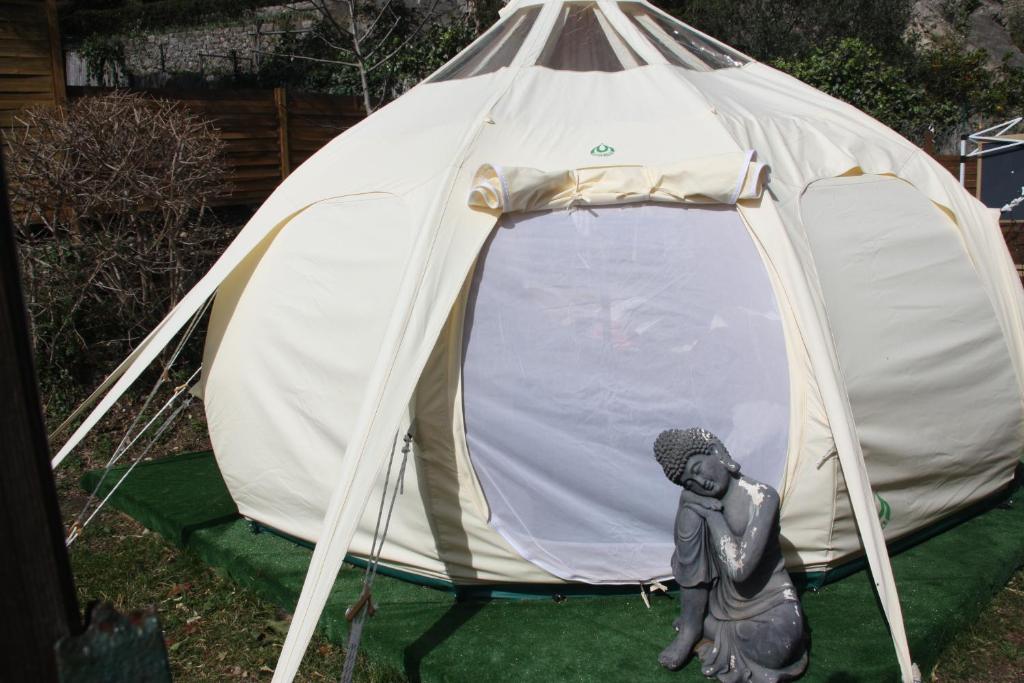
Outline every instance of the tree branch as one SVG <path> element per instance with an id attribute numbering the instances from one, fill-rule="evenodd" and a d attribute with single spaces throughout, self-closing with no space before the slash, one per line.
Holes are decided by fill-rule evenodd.
<path id="1" fill-rule="evenodd" d="M 399 25 L 401 22 L 401 18 L 397 18 L 396 20 L 387 31 L 384 36 L 377 40 L 375 45 L 367 52 L 363 56 L 364 61 L 369 61 L 373 54 L 374 54 L 384 47 L 388 39 Z"/>
<path id="2" fill-rule="evenodd" d="M 332 25 L 338 33 L 350 39 L 355 39 L 354 33 L 345 28 L 338 22 L 322 0 L 310 0 L 311 3 L 324 19 Z M 355 23 L 353 17 L 350 17 L 354 27 Z"/>
<path id="3" fill-rule="evenodd" d="M 367 73 L 372 72 L 385 64 L 408 45 L 411 41 L 417 37 L 419 33 L 426 24 L 428 20 L 433 19 L 438 0 L 434 0 L 428 10 L 424 14 L 421 21 L 411 34 L 408 36 L 393 50 L 367 69 Z M 378 48 L 381 44 L 382 43 L 378 43 Z"/>
<path id="4" fill-rule="evenodd" d="M 358 63 L 347 62 L 338 60 L 333 60 L 321 58 L 317 58 L 301 55 L 286 53 L 282 53 L 254 50 L 254 52 L 275 57 L 284 57 L 322 63 L 345 66 L 347 67 L 358 68 Z"/>
<path id="5" fill-rule="evenodd" d="M 351 54 L 355 54 L 351 47 L 348 47 L 334 44 L 321 34 L 317 32 L 316 36 L 319 40 L 332 49 Z"/>
<path id="6" fill-rule="evenodd" d="M 389 9 L 393 1 L 394 0 L 388 0 L 383 6 L 363 35 L 360 39 L 360 42 L 364 41 L 372 34 L 380 20 Z"/>

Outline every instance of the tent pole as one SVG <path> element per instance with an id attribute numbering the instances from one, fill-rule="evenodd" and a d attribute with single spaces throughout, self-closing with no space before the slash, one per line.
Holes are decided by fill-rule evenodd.
<path id="1" fill-rule="evenodd" d="M 790 290 L 797 308 L 809 317 L 803 328 L 814 375 L 819 385 L 824 409 L 832 430 L 836 451 L 845 480 L 858 532 L 862 541 L 872 577 L 893 641 L 903 683 L 920 683 L 920 672 L 911 657 L 897 589 L 883 532 L 874 507 L 874 500 L 847 392 L 825 312 L 816 304 L 813 284 L 816 274 L 809 273 L 802 267 L 791 237 L 772 200 L 765 193 L 758 202 L 738 206 L 749 230 L 767 247 L 770 243 L 773 258 L 786 263 L 787 272 L 803 272 L 803 276 L 790 280 Z M 752 227 L 759 224 L 766 227 L 757 231 Z"/>
<path id="2" fill-rule="evenodd" d="M 962 134 L 960 142 L 959 176 L 959 181 L 961 186 L 965 187 L 966 167 L 967 142 L 968 136 Z"/>

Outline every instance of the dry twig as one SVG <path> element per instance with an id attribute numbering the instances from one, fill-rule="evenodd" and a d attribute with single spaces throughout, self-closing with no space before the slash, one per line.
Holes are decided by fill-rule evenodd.
<path id="1" fill-rule="evenodd" d="M 209 204 L 224 188 L 223 144 L 213 124 L 197 116 L 178 103 L 122 92 L 108 95 L 78 99 L 65 109 L 30 109 L 19 113 L 15 127 L 5 132 L 13 204 L 19 237 L 26 293 L 43 380 L 87 385 L 108 369 L 158 321 L 206 268 L 231 235 L 209 213 Z"/>

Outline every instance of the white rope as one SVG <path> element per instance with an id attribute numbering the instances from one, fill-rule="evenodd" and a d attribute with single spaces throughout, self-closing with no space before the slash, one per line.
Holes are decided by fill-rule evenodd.
<path id="1" fill-rule="evenodd" d="M 387 467 L 370 554 L 367 561 L 362 591 L 357 601 L 346 610 L 345 616 L 351 623 L 348 645 L 346 651 L 341 683 L 351 683 L 353 676 L 364 625 L 367 618 L 377 611 L 372 599 L 372 587 L 380 561 L 380 557 L 390 524 L 398 494 L 404 492 L 404 475 L 413 438 L 411 431 L 405 435 L 402 451 L 403 457 L 387 511 L 387 517 L 383 517 L 395 452 L 394 444 L 391 450 Z M 385 523 L 381 531 L 381 520 Z"/>
<path id="2" fill-rule="evenodd" d="M 185 383 L 176 387 L 172 395 L 164 404 L 127 444 L 117 450 L 108 462 L 105 473 L 109 471 L 117 462 L 148 430 L 156 421 L 174 402 L 180 398 L 191 385 L 193 381 L 201 371 L 201 366 L 193 373 Z"/>
<path id="3" fill-rule="evenodd" d="M 1024 186 L 1022 186 L 1021 191 L 1021 195 L 1011 201 L 1002 207 L 1001 207 L 1000 211 L 1003 213 L 1009 213 L 1013 211 L 1018 206 L 1022 203 L 1024 203 Z"/>
<path id="4" fill-rule="evenodd" d="M 145 460 L 145 456 L 152 451 L 155 445 L 183 411 L 189 407 L 194 398 L 190 396 L 182 402 L 160 427 L 157 432 L 131 465 L 103 498 L 85 521 L 73 528 L 71 534 L 65 542 L 69 546 L 75 542 L 89 524 L 111 499 L 139 463 Z M 93 498 L 98 491 L 98 486 L 93 491 Z"/>
<path id="5" fill-rule="evenodd" d="M 188 390 L 201 371 L 200 366 L 189 378 L 186 382 L 176 388 L 173 394 L 159 410 L 133 438 L 111 458 L 99 480 L 77 516 L 66 539 L 66 545 L 70 546 L 81 534 L 84 529 L 95 517 L 138 464 L 166 432 L 180 414 L 191 404 L 193 397 Z M 157 429 L 142 452 L 134 459 L 132 464 L 87 518 L 91 504 L 95 501 L 103 484 L 117 462 L 150 428 L 169 408 L 183 396 L 187 399 L 175 408 Z"/>
<path id="6" fill-rule="evenodd" d="M 177 387 L 172 395 L 144 426 L 132 436 L 159 390 L 169 378 L 169 372 L 175 363 L 213 301 L 212 295 L 204 303 L 191 317 L 175 348 L 164 364 L 158 377 L 149 393 L 105 465 L 103 473 L 73 523 L 66 539 L 66 545 L 70 546 L 109 498 L 109 494 L 89 517 L 85 519 L 91 505 L 96 499 L 98 492 L 114 466 L 133 445 L 140 439 L 171 405 L 181 397 L 190 386 L 201 371 L 201 366 L 193 373 L 185 383 Z M 170 422 L 177 417 L 180 408 L 158 429 L 157 434 L 147 447 L 146 452 L 155 444 L 155 439 L 162 435 Z M 138 458 L 115 486 L 114 491 L 139 461 Z M 190 398 L 184 405 L 192 403 Z"/>
<path id="7" fill-rule="evenodd" d="M 191 318 L 177 345 L 171 355 L 165 363 L 157 379 L 142 406 L 127 429 L 112 458 L 118 457 L 118 451 L 125 447 L 125 443 L 132 430 L 136 427 L 158 391 L 169 378 L 169 371 L 180 355 L 191 336 L 208 309 L 213 299 L 209 297 L 203 305 Z"/>

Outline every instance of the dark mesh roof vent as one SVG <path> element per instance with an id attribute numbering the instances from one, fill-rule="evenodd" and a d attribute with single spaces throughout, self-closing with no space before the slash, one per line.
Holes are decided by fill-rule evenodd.
<path id="1" fill-rule="evenodd" d="M 536 64 L 557 70 L 615 72 L 647 64 L 629 46 L 612 26 L 595 2 L 569 2 L 562 6 L 556 23 Z"/>

